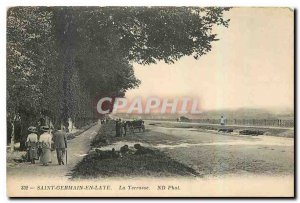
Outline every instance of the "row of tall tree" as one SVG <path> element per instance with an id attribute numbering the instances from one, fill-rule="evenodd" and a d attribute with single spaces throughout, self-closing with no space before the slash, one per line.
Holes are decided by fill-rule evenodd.
<path id="1" fill-rule="evenodd" d="M 223 14 L 230 8 L 156 7 L 13 7 L 8 10 L 7 15 L 7 105 L 8 137 L 13 145 L 16 139 L 21 142 L 26 135 L 26 130 L 29 125 L 36 125 L 37 120 L 44 116 L 50 117 L 55 126 L 65 123 L 69 117 L 78 122 L 83 118 L 92 118 L 96 117 L 94 105 L 99 97 L 108 96 L 116 97 L 124 96 L 127 90 L 137 87 L 141 82 L 135 77 L 132 63 L 149 64 L 162 60 L 168 63 L 172 63 L 184 56 L 191 55 L 196 59 L 210 51 L 212 47 L 211 43 L 217 40 L 216 35 L 213 31 L 213 27 L 217 25 L 228 26 L 229 19 L 224 19 Z"/>

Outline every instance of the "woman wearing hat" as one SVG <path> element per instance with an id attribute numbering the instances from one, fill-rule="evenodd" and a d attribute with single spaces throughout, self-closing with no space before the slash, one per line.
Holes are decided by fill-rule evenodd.
<path id="1" fill-rule="evenodd" d="M 47 126 L 42 126 L 41 130 L 43 131 L 43 134 L 40 135 L 40 139 L 39 140 L 41 149 L 42 147 L 42 152 L 40 158 L 40 162 L 45 166 L 47 166 L 50 161 L 51 163 L 51 145 L 52 137 L 50 133 L 49 132 L 49 127 Z"/>
<path id="2" fill-rule="evenodd" d="M 38 141 L 38 137 L 36 133 L 37 131 L 35 127 L 32 126 L 28 128 L 29 133 L 27 137 L 26 144 L 28 152 L 28 157 L 32 164 L 35 164 L 35 160 L 39 157 L 37 155 Z"/>

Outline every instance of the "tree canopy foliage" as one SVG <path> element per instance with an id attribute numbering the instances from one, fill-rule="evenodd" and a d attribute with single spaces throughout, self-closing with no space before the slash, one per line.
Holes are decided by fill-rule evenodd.
<path id="1" fill-rule="evenodd" d="M 47 115 L 57 124 L 65 122 L 67 118 L 93 117 L 92 100 L 100 96 L 124 96 L 127 90 L 137 87 L 141 82 L 134 76 L 133 63 L 146 64 L 151 64 L 161 60 L 167 63 L 173 63 L 184 56 L 192 56 L 196 59 L 210 51 L 212 47 L 211 43 L 217 40 L 217 35 L 213 31 L 213 27 L 219 25 L 227 27 L 230 19 L 224 19 L 223 15 L 229 8 L 208 7 L 204 8 L 192 7 L 13 7 L 7 11 L 7 103 L 8 119 L 14 123 L 17 119 L 25 121 L 32 124 L 38 116 Z"/>

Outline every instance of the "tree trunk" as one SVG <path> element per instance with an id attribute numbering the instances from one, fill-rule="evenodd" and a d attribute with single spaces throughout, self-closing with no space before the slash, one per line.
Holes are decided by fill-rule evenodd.
<path id="1" fill-rule="evenodd" d="M 15 126 L 14 121 L 11 121 L 11 122 L 12 127 L 11 136 L 10 151 L 13 152 L 14 151 L 15 137 Z"/>
<path id="2" fill-rule="evenodd" d="M 76 128 L 76 124 L 77 120 L 76 122 L 76 117 L 74 117 L 73 126 L 75 128 Z"/>
<path id="3" fill-rule="evenodd" d="M 19 142 L 20 140 L 20 150 L 26 150 L 26 145 L 25 147 L 26 139 L 26 134 L 23 132 L 26 132 L 26 127 L 24 130 L 24 123 L 22 118 L 21 120 L 21 128 Z"/>

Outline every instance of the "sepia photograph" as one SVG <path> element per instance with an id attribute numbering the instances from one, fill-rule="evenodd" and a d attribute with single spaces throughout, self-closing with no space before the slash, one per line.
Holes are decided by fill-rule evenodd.
<path id="1" fill-rule="evenodd" d="M 6 188 L 8 197 L 204 197 L 295 197 L 295 100 L 294 28 L 295 9 L 287 7 L 237 7 L 149 6 L 14 6 L 6 9 Z"/>

